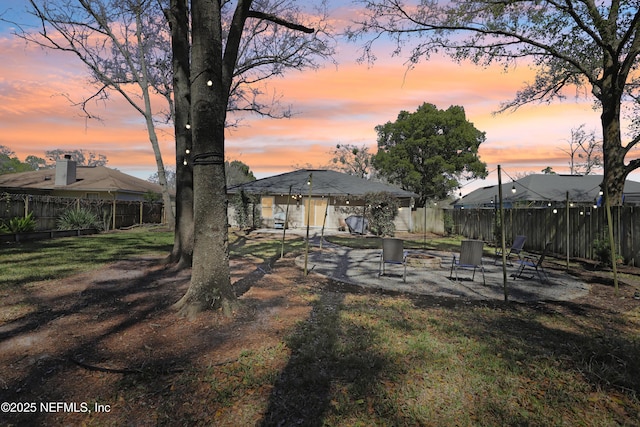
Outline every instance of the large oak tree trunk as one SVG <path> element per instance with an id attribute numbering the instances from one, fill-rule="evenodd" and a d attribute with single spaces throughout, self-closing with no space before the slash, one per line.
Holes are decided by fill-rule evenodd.
<path id="1" fill-rule="evenodd" d="M 625 161 L 626 149 L 622 146 L 620 122 L 620 107 L 623 90 L 623 86 L 619 87 L 614 76 L 618 74 L 612 74 L 611 77 L 603 79 L 602 93 L 600 97 L 602 107 L 601 120 L 603 132 L 603 161 L 604 165 L 603 192 L 608 195 L 611 206 L 621 205 L 625 181 L 629 172 L 625 166 Z"/>
<path id="2" fill-rule="evenodd" d="M 222 27 L 222 2 L 218 0 L 191 0 L 192 34 L 192 48 L 190 73 L 191 87 L 191 111 L 193 184 L 195 232 L 191 284 L 185 295 L 176 305 L 182 315 L 192 316 L 204 310 L 222 308 L 228 316 L 237 302 L 235 293 L 231 285 L 229 263 L 227 202 L 224 154 L 226 113 L 245 23 L 249 16 L 259 19 L 268 19 L 306 33 L 313 33 L 313 29 L 290 23 L 262 12 L 251 11 L 252 0 L 238 0 L 230 24 Z"/>
<path id="3" fill-rule="evenodd" d="M 173 70 L 174 104 L 175 111 L 174 120 L 176 140 L 176 212 L 174 246 L 168 261 L 176 263 L 178 268 L 190 267 L 192 262 L 194 239 L 193 194 L 193 172 L 189 154 L 192 148 L 190 114 L 190 53 L 188 0 L 171 0 L 170 9 L 164 13 L 170 25 L 173 57 L 172 66 Z"/>
<path id="4" fill-rule="evenodd" d="M 223 80 L 223 52 L 220 3 L 214 0 L 192 0 L 192 17 L 191 106 L 193 157 L 194 211 L 195 232 L 191 284 L 186 294 L 176 305 L 182 315 L 192 316 L 204 310 L 221 308 L 229 315 L 237 299 L 231 285 L 229 266 L 226 183 L 224 165 L 224 135 L 229 86 Z"/>

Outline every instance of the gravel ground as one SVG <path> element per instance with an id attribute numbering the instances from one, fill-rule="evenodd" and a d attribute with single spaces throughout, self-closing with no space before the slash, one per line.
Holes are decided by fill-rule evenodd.
<path id="1" fill-rule="evenodd" d="M 380 258 L 380 250 L 360 250 L 325 244 L 322 250 L 316 247 L 308 254 L 307 271 L 329 277 L 340 282 L 367 287 L 411 293 L 482 300 L 504 300 L 505 294 L 502 264 L 494 265 L 494 259 L 483 258 L 485 285 L 481 269 L 476 269 L 474 280 L 472 269 L 460 269 L 458 275 L 459 280 L 450 279 L 450 275 L 453 253 L 432 251 L 409 251 L 408 258 L 418 258 L 417 255 L 430 255 L 440 259 L 440 267 L 407 266 L 406 283 L 402 281 L 403 266 L 387 265 L 387 275 L 379 276 Z M 545 268 L 549 280 L 542 283 L 532 269 L 534 277 L 530 279 L 515 279 L 511 276 L 517 269 L 517 265 L 507 267 L 507 292 L 509 300 L 522 302 L 541 301 L 569 301 L 588 295 L 592 286 L 562 271 Z M 297 265 L 304 269 L 304 254 L 296 259 Z"/>

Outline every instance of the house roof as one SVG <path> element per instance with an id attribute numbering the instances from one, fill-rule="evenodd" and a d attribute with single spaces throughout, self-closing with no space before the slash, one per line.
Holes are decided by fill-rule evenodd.
<path id="1" fill-rule="evenodd" d="M 57 190 L 91 192 L 105 191 L 139 193 L 145 193 L 149 192 L 160 193 L 162 189 L 159 185 L 137 178 L 114 169 L 103 166 L 88 167 L 78 166 L 76 170 L 76 181 L 68 185 L 56 186 L 55 181 L 56 169 L 45 169 L 19 173 L 0 175 L 0 188 L 47 190 Z"/>
<path id="2" fill-rule="evenodd" d="M 269 177 L 250 182 L 229 187 L 228 194 L 234 194 L 241 190 L 255 194 L 288 194 L 290 190 L 292 194 L 301 194 L 305 195 L 309 193 L 308 179 L 312 177 L 311 193 L 315 196 L 361 196 L 373 192 L 387 192 L 399 198 L 418 198 L 417 194 L 383 183 L 364 179 L 332 170 L 316 170 L 304 169 Z"/>
<path id="3" fill-rule="evenodd" d="M 568 194 L 570 202 L 581 204 L 592 204 L 600 199 L 600 185 L 603 179 L 603 175 L 586 175 L 532 174 L 512 182 L 502 183 L 503 203 L 507 205 L 517 203 L 541 203 L 545 202 L 558 203 L 565 203 Z M 498 196 L 498 184 L 477 189 L 453 203 L 455 207 L 484 207 L 493 206 L 493 202 Z M 624 187 L 625 199 L 627 203 L 637 199 L 640 194 L 640 183 L 633 181 L 627 180 Z M 514 187 L 516 192 L 511 192 Z"/>

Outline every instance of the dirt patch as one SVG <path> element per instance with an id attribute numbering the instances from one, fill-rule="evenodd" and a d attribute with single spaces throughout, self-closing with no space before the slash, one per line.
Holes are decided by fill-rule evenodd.
<path id="1" fill-rule="evenodd" d="M 192 321 L 178 318 L 172 306 L 185 292 L 189 284 L 190 271 L 177 272 L 164 266 L 160 258 L 140 258 L 112 264 L 98 270 L 59 280 L 34 283 L 2 295 L 0 331 L 0 402 L 37 403 L 38 414 L 10 413 L 8 419 L 18 424 L 56 420 L 66 424 L 85 419 L 84 407 L 77 407 L 80 413 L 66 412 L 46 415 L 41 413 L 39 406 L 42 402 L 88 402 L 99 396 L 110 396 L 109 401 L 98 402 L 112 407 L 125 405 L 118 393 L 118 384 L 125 376 L 141 374 L 172 376 L 198 366 L 213 366 L 237 359 L 243 351 L 256 347 L 280 344 L 285 333 L 299 320 L 304 319 L 310 308 L 309 303 L 299 295 L 300 286 L 312 286 L 314 278 L 307 281 L 289 258 L 278 263 L 278 274 L 270 274 L 258 260 L 247 258 L 231 260 L 232 281 L 245 286 L 241 291 L 241 306 L 231 319 L 216 313 L 207 313 Z M 116 425 L 127 425 L 126 418 L 119 421 L 112 412 L 105 420 Z M 131 412 L 127 411 L 117 411 L 125 417 Z M 245 289 L 247 281 L 256 285 Z"/>
<path id="2" fill-rule="evenodd" d="M 189 271 L 177 272 L 163 265 L 160 258 L 141 258 L 115 263 L 98 270 L 59 280 L 29 284 L 1 295 L 0 314 L 0 401 L 38 405 L 34 413 L 11 412 L 2 414 L 8 425 L 64 425 L 89 424 L 130 425 L 133 418 L 136 425 L 164 424 L 159 414 L 188 417 L 193 408 L 190 404 L 191 396 L 208 397 L 189 384 L 189 391 L 181 382 L 181 373 L 207 371 L 238 360 L 247 351 L 270 348 L 277 352 L 288 351 L 282 343 L 298 322 L 308 318 L 316 293 L 338 289 L 342 292 L 370 292 L 356 286 L 339 285 L 316 275 L 304 277 L 291 256 L 278 261 L 272 269 L 253 258 L 231 259 L 232 278 L 240 295 L 240 307 L 231 319 L 216 313 L 206 313 L 191 321 L 178 318 L 172 306 L 185 292 L 189 283 Z M 626 279 L 617 295 L 613 294 L 611 284 L 601 280 L 594 284 L 591 295 L 576 303 L 584 304 L 584 310 L 626 311 L 638 305 L 634 297 L 638 284 Z M 58 402 L 74 405 L 61 411 L 54 405 L 51 413 L 44 413 L 40 405 Z M 245 396 L 249 399 L 267 399 L 271 390 L 263 390 L 260 396 Z M 427 305 L 431 297 L 417 296 Z M 166 407 L 168 401 L 180 406 Z M 26 406 L 14 407 L 24 412 Z"/>

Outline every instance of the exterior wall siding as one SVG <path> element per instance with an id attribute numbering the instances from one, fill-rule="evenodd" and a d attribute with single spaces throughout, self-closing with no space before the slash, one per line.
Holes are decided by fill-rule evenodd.
<path id="1" fill-rule="evenodd" d="M 274 228 L 274 222 L 273 215 L 281 214 L 283 218 L 287 211 L 287 203 L 288 205 L 288 228 L 295 229 L 306 227 L 306 218 L 307 212 L 305 208 L 307 197 L 302 197 L 290 198 L 286 196 L 268 196 L 274 198 L 274 202 L 269 211 L 272 216 L 266 217 L 262 216 L 261 221 L 262 227 L 269 228 Z M 349 200 L 349 204 L 346 204 L 346 199 L 330 197 L 330 202 L 326 210 L 326 219 L 324 219 L 324 225 L 326 230 L 338 230 L 341 225 L 341 220 L 343 220 L 351 215 L 356 215 L 361 216 L 365 210 L 362 202 L 357 200 Z M 395 222 L 397 231 L 411 231 L 413 222 L 411 208 L 408 200 L 402 204 Z M 323 213 L 315 211 L 315 223 L 312 219 L 312 228 L 321 228 L 323 224 Z M 235 219 L 235 210 L 231 203 L 229 206 L 229 223 L 233 226 L 237 226 Z M 322 205 L 323 198 L 314 196 L 313 200 L 318 201 L 318 205 Z"/>

